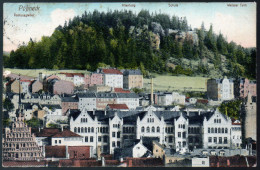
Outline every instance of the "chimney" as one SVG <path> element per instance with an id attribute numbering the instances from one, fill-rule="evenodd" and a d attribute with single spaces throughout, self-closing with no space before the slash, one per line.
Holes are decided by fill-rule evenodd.
<path id="1" fill-rule="evenodd" d="M 42 73 L 40 71 L 39 76 L 38 78 L 41 83 L 42 81 Z"/>
<path id="2" fill-rule="evenodd" d="M 66 159 L 70 159 L 69 158 L 68 145 L 66 145 Z"/>
<path id="3" fill-rule="evenodd" d="M 63 131 L 63 125 L 61 125 L 61 131 Z"/>

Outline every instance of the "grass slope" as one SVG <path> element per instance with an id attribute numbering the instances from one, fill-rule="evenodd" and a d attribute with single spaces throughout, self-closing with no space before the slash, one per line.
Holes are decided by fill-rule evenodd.
<path id="1" fill-rule="evenodd" d="M 196 77 L 180 76 L 160 75 L 156 74 L 155 76 L 157 77 L 153 78 L 154 87 L 154 91 L 170 91 L 168 92 L 175 91 L 206 91 L 206 83 L 208 79 L 209 78 L 201 77 Z M 151 86 L 150 81 L 151 83 L 151 79 L 144 79 L 144 86 L 145 88 L 150 90 Z"/>

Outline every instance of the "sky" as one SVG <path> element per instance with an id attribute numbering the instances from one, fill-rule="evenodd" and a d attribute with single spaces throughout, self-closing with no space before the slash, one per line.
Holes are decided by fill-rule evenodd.
<path id="1" fill-rule="evenodd" d="M 251 2 L 249 3 L 4 3 L 3 19 L 4 18 L 3 50 L 9 52 L 12 50 L 16 50 L 24 41 L 25 45 L 31 38 L 36 41 L 40 41 L 42 36 L 51 36 L 54 30 L 57 26 L 62 25 L 71 18 L 82 15 L 85 11 L 90 12 L 96 10 L 106 12 L 109 10 L 131 10 L 137 14 L 143 9 L 148 10 L 152 13 L 163 13 L 171 16 L 186 17 L 189 25 L 193 28 L 200 28 L 202 22 L 204 22 L 205 28 L 208 30 L 211 24 L 213 24 L 213 31 L 218 34 L 220 32 L 227 38 L 228 42 L 233 41 L 244 47 L 256 47 L 256 3 Z M 31 15 L 26 17 L 22 16 L 27 14 Z M 35 9 L 30 11 L 25 9 Z"/>

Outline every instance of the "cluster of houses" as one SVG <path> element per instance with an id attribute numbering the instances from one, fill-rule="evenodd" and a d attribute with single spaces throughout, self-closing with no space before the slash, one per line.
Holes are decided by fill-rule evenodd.
<path id="1" fill-rule="evenodd" d="M 252 142 L 244 147 L 242 145 L 242 132 L 240 120 L 234 120 L 214 109 L 184 108 L 178 107 L 193 104 L 197 102 L 208 103 L 208 99 L 198 99 L 188 98 L 176 92 L 142 93 L 138 94 L 131 92 L 132 88 L 143 88 L 143 77 L 140 70 L 99 69 L 95 72 L 90 74 L 74 73 L 62 73 L 54 75 L 44 76 L 40 74 L 37 80 L 19 77 L 11 78 L 6 85 L 6 93 L 3 98 L 10 98 L 15 108 L 7 114 L 11 120 L 11 126 L 5 128 L 3 136 L 3 166 L 14 166 L 9 162 L 14 162 L 20 166 L 56 166 L 60 167 L 73 166 L 77 167 L 84 166 L 113 166 L 124 167 L 147 166 L 176 166 L 178 162 L 182 165 L 214 167 L 221 166 L 217 160 L 211 161 L 215 157 L 227 157 L 225 166 L 232 166 L 233 156 L 240 155 L 248 163 L 244 166 L 254 166 L 251 155 L 255 155 L 255 146 Z M 236 97 L 247 98 L 246 112 L 256 112 L 256 82 L 245 79 L 234 81 L 226 78 L 220 79 L 209 79 L 207 83 L 207 90 L 208 98 L 217 101 L 231 100 Z M 24 121 L 36 118 L 43 121 L 43 125 L 35 129 L 29 127 Z M 245 136 L 256 140 L 256 136 L 246 126 Z M 56 124 L 59 128 L 49 128 L 50 124 Z M 240 87 L 237 91 L 233 87 Z"/>

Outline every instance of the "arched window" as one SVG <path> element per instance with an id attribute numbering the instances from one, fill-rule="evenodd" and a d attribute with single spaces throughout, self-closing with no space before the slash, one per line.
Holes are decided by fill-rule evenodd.
<path id="1" fill-rule="evenodd" d="M 85 127 L 85 133 L 87 133 L 87 127 Z"/>
<path id="2" fill-rule="evenodd" d="M 173 133 L 173 127 L 171 127 L 171 133 Z"/>
<path id="3" fill-rule="evenodd" d="M 157 130 L 157 132 L 160 132 L 160 127 L 158 125 Z"/>
<path id="4" fill-rule="evenodd" d="M 214 128 L 211 128 L 211 133 L 214 133 Z"/>
<path id="5" fill-rule="evenodd" d="M 90 134 L 90 127 L 88 127 L 88 131 Z"/>
<path id="6" fill-rule="evenodd" d="M 155 128 L 153 126 L 152 128 L 152 132 L 155 132 Z"/>
<path id="7" fill-rule="evenodd" d="M 132 129 L 132 133 L 136 132 L 135 131 L 134 127 L 130 128 Z"/>
<path id="8" fill-rule="evenodd" d="M 218 128 L 218 133 L 221 133 L 221 128 Z"/>
<path id="9" fill-rule="evenodd" d="M 228 133 L 228 129 L 226 127 L 225 129 L 225 133 Z"/>
<path id="10" fill-rule="evenodd" d="M 144 126 L 142 126 L 141 131 L 142 132 L 144 132 Z"/>
<path id="11" fill-rule="evenodd" d="M 80 127 L 78 127 L 78 133 L 80 133 Z"/>
<path id="12" fill-rule="evenodd" d="M 224 128 L 222 128 L 222 133 L 224 133 Z"/>
<path id="13" fill-rule="evenodd" d="M 148 127 L 147 126 L 146 132 L 150 133 L 148 132 L 150 132 L 150 128 Z"/>
<path id="14" fill-rule="evenodd" d="M 190 127 L 188 127 L 188 133 L 190 133 Z"/>
<path id="15" fill-rule="evenodd" d="M 210 128 L 208 128 L 208 133 L 210 133 Z"/>
<path id="16" fill-rule="evenodd" d="M 217 128 L 215 128 L 215 133 L 217 133 Z"/>
<path id="17" fill-rule="evenodd" d="M 81 129 L 81 133 L 84 133 L 84 130 L 82 126 Z"/>
<path id="18" fill-rule="evenodd" d="M 170 127 L 168 127 L 168 133 L 170 133 Z"/>
<path id="19" fill-rule="evenodd" d="M 192 135 L 194 132 L 193 131 L 193 127 L 191 127 L 191 131 Z"/>
<path id="20" fill-rule="evenodd" d="M 92 127 L 91 130 L 91 132 L 94 132 L 94 127 Z"/>

